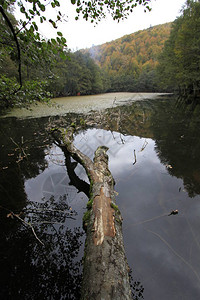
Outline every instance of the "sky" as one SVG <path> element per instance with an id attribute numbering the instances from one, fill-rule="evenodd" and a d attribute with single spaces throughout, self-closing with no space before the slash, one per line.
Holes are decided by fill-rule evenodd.
<path id="1" fill-rule="evenodd" d="M 88 21 L 82 20 L 75 21 L 75 6 L 71 5 L 69 0 L 60 0 L 61 6 L 60 10 L 66 15 L 65 17 L 66 21 L 62 22 L 58 27 L 58 30 L 62 32 L 67 41 L 68 48 L 74 51 L 85 48 L 88 48 L 94 45 L 99 45 L 116 39 L 128 34 L 134 33 L 134 32 L 148 28 L 151 26 L 162 24 L 173 21 L 180 15 L 181 9 L 187 0 L 152 0 L 151 3 L 152 11 L 144 13 L 144 7 L 140 5 L 134 9 L 132 14 L 125 20 L 118 23 L 109 16 L 101 21 L 98 25 L 95 26 Z M 40 28 L 40 33 L 47 38 L 55 37 L 56 32 L 49 23 Z M 48 17 L 55 13 L 55 9 L 53 9 L 48 11 Z"/>

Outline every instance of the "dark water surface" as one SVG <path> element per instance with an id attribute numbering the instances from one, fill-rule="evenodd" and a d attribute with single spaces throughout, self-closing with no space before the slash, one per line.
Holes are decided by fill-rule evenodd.
<path id="1" fill-rule="evenodd" d="M 123 227 L 124 239 L 129 266 L 132 270 L 132 282 L 135 299 L 157 300 L 200 299 L 200 154 L 200 122 L 198 108 L 193 113 L 176 107 L 173 98 L 155 100 L 145 100 L 109 111 L 106 125 L 102 120 L 101 129 L 92 127 L 77 134 L 75 141 L 76 146 L 91 157 L 99 144 L 109 146 L 109 165 L 116 182 L 117 201 L 123 216 Z M 71 178 L 66 169 L 73 174 L 74 167 L 79 179 L 88 180 L 82 167 L 74 165 L 73 161 L 66 161 L 62 152 L 48 135 L 45 129 L 49 122 L 49 118 L 19 120 L 15 118 L 0 119 L 1 137 L 0 168 L 0 273 L 0 299 L 79 299 L 81 275 L 81 258 L 83 254 L 84 236 L 82 225 L 82 217 L 86 207 L 87 197 L 70 183 Z M 70 124 L 75 115 L 67 115 L 63 119 L 66 126 Z M 178 209 L 178 214 L 169 216 L 170 212 Z"/>

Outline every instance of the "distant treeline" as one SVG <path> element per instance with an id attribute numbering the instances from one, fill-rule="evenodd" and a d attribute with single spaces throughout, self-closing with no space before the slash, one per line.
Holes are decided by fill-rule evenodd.
<path id="1" fill-rule="evenodd" d="M 117 91 L 146 92 L 161 92 L 166 91 L 171 92 L 176 91 L 189 102 L 193 99 L 199 99 L 200 81 L 200 2 L 188 0 L 181 16 L 171 23 L 155 26 L 123 37 L 108 43 L 72 53 L 64 47 L 65 40 L 60 32 L 60 38 L 47 40 L 42 39 L 39 35 L 34 33 L 34 28 L 19 32 L 19 43 L 21 52 L 20 66 L 21 70 L 22 88 L 19 83 L 19 55 L 12 33 L 3 17 L 0 14 L 0 107 L 7 107 L 15 105 L 25 105 L 37 100 L 43 100 L 53 97 L 73 95 L 83 95 Z M 15 19 L 11 8 L 6 11 L 17 32 L 18 23 Z"/>

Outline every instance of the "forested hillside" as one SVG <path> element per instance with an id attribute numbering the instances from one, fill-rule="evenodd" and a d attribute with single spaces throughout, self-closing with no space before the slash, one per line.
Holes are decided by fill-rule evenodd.
<path id="1" fill-rule="evenodd" d="M 128 35 L 123 36 L 123 37 L 108 43 L 99 46 L 95 46 L 85 51 L 89 52 L 91 56 L 102 69 L 109 83 L 107 87 L 109 91 L 152 91 L 159 90 L 160 88 L 156 80 L 155 69 L 158 63 L 158 57 L 161 53 L 165 42 L 169 37 L 172 23 L 168 23 L 156 26 Z"/>

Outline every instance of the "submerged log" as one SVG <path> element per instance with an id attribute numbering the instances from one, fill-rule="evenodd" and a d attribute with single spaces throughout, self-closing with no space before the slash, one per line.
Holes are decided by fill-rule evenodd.
<path id="1" fill-rule="evenodd" d="M 86 231 L 86 236 L 83 271 L 82 293 L 81 300 L 119 300 L 132 299 L 129 278 L 129 270 L 125 254 L 122 232 L 122 218 L 119 210 L 115 203 L 114 184 L 114 180 L 108 166 L 108 156 L 106 153 L 108 148 L 104 146 L 99 147 L 95 152 L 95 156 L 93 161 L 74 146 L 73 141 L 73 137 L 74 127 L 67 130 L 61 129 L 54 130 L 54 138 L 56 133 L 56 138 L 59 146 L 69 152 L 72 157 L 84 167 L 89 178 L 90 182 L 90 196 L 87 205 L 87 211 L 84 215 L 83 219 L 84 227 Z"/>

